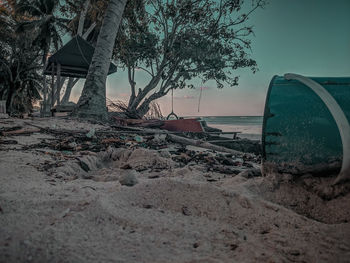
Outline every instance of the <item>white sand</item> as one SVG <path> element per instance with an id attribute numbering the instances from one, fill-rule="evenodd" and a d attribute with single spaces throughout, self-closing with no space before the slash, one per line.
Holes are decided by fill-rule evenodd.
<path id="1" fill-rule="evenodd" d="M 128 157 L 118 158 L 103 169 L 90 172 L 91 179 L 66 180 L 57 177 L 57 172 L 47 176 L 47 171 L 38 171 L 45 161 L 52 162 L 55 156 L 34 149 L 23 151 L 17 150 L 21 145 L 0 145 L 0 262 L 350 262 L 350 198 L 349 193 L 329 201 L 322 200 L 316 193 L 316 187 L 305 188 L 302 183 L 272 176 L 247 179 L 239 175 L 225 175 L 206 171 L 201 165 L 177 167 L 171 159 L 151 151 L 146 155 L 132 151 Z M 156 165 L 160 163 L 169 168 L 158 172 L 147 170 L 134 173 L 138 181 L 134 187 L 122 186 L 118 181 L 122 174 L 132 170 L 120 170 L 120 166 L 129 162 L 134 169 L 143 165 Z M 99 129 L 103 126 L 51 119 L 46 123 L 46 127 L 85 128 L 94 126 Z M 28 136 L 16 136 L 6 138 L 18 140 L 20 144 L 30 144 L 53 136 L 39 133 Z M 157 164 L 146 163 L 156 158 L 160 160 Z M 207 181 L 208 177 L 218 179 L 212 183 Z M 44 125 L 42 121 L 31 122 Z M 0 126 L 11 125 L 1 122 Z M 18 124 L 24 121 L 14 120 Z"/>

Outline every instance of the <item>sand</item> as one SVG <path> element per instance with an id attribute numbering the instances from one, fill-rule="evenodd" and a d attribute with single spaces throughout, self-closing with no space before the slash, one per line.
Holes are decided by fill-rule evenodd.
<path id="1" fill-rule="evenodd" d="M 32 145 L 46 139 L 55 139 L 53 134 L 34 133 L 28 136 L 7 136 L 6 139 L 18 140 L 18 144 L 0 145 L 0 262 L 350 262 L 350 197 L 347 184 L 343 184 L 332 197 L 325 198 L 324 190 L 333 178 L 313 178 L 309 176 L 298 178 L 276 175 L 261 177 L 258 171 L 246 170 L 238 175 L 211 171 L 202 163 L 190 163 L 180 166 L 166 150 L 153 150 L 136 147 L 121 149 L 111 148 L 101 153 L 80 155 L 81 160 L 89 166 L 88 173 L 75 164 L 79 161 L 74 158 L 63 159 L 54 151 L 33 148 L 21 149 L 25 145 Z M 29 123 L 48 127 L 78 129 L 108 129 L 107 126 L 61 119 L 36 119 Z M 9 119 L 0 121 L 0 127 L 22 125 L 29 120 Z M 56 162 L 58 167 L 47 165 Z M 124 180 L 132 182 L 127 186 Z"/>

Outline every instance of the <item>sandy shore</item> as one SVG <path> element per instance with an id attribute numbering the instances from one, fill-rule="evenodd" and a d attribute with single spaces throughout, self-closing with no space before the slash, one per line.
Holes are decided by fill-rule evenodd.
<path id="1" fill-rule="evenodd" d="M 226 156 L 193 147 L 182 148 L 178 145 L 169 143 L 161 147 L 163 138 L 157 137 L 151 138 L 122 137 L 114 138 L 114 146 L 107 145 L 102 151 L 91 152 L 92 144 L 86 143 L 90 150 L 79 149 L 80 141 L 74 144 L 67 139 L 74 150 L 53 149 L 46 146 L 51 142 L 63 141 L 56 135 L 39 131 L 28 135 L 10 136 L 0 136 L 1 141 L 17 141 L 0 145 L 0 262 L 350 262 L 350 202 L 349 185 L 343 185 L 338 189 L 330 189 L 335 193 L 332 198 L 324 198 L 325 189 L 329 189 L 333 177 L 315 178 L 308 176 L 300 178 L 272 175 L 263 178 L 257 169 L 258 164 L 244 160 L 244 156 Z M 9 119 L 0 121 L 0 128 L 19 126 L 29 130 L 34 128 L 27 123 L 53 129 L 92 130 L 108 130 L 109 126 L 60 119 L 31 120 Z"/>

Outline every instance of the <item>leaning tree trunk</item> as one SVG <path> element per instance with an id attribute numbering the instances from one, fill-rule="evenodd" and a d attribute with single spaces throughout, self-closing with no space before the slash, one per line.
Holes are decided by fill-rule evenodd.
<path id="1" fill-rule="evenodd" d="M 122 16 L 127 0 L 110 0 L 102 26 L 98 37 L 97 42 L 84 87 L 76 109 L 74 113 L 78 116 L 84 118 L 107 119 L 106 94 L 106 80 L 108 73 L 111 58 L 116 36 Z"/>
<path id="2" fill-rule="evenodd" d="M 69 101 L 69 97 L 70 99 L 71 92 L 73 88 L 78 81 L 79 79 L 77 78 L 75 79 L 71 77 L 69 77 L 65 92 L 63 97 L 61 101 L 61 104 L 67 104 Z"/>
<path id="3" fill-rule="evenodd" d="M 138 106 L 136 110 L 129 112 L 130 115 L 133 114 L 133 117 L 136 118 L 143 118 L 147 113 L 150 109 L 150 106 L 151 102 L 157 99 L 166 95 L 167 94 L 161 93 L 157 93 L 153 94 L 149 97 L 144 100 L 141 104 L 141 105 Z"/>

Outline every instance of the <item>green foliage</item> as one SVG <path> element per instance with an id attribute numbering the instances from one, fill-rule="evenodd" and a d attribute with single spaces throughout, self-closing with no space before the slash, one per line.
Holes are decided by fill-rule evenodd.
<path id="1" fill-rule="evenodd" d="M 84 33 L 92 24 L 96 24 L 94 28 L 87 39 L 90 43 L 94 44 L 96 43 L 99 32 L 102 25 L 103 18 L 107 7 L 108 1 L 102 0 L 90 0 L 87 14 L 85 18 L 84 25 Z M 65 4 L 60 7 L 60 12 L 71 20 L 67 25 L 69 29 L 70 34 L 73 36 L 77 34 L 78 27 L 79 23 L 79 19 L 84 5 L 86 0 L 65 0 Z"/>
<path id="2" fill-rule="evenodd" d="M 243 5 L 243 1 L 237 0 L 174 0 L 170 1 L 160 0 L 146 0 L 143 5 L 135 6 L 126 10 L 124 20 L 119 32 L 114 56 L 121 66 L 128 69 L 132 93 L 129 105 L 135 111 L 140 105 L 141 101 L 148 95 L 148 101 L 164 96 L 172 88 L 179 88 L 192 87 L 189 81 L 195 78 L 199 78 L 204 82 L 215 79 L 218 88 L 222 88 L 226 82 L 230 86 L 238 85 L 238 76 L 233 75 L 237 68 L 247 68 L 256 73 L 258 63 L 250 57 L 251 41 L 250 37 L 253 33 L 253 27 L 247 24 L 249 17 L 256 9 L 261 8 L 266 4 L 263 0 L 252 1 L 251 6 Z M 147 86 L 136 94 L 134 81 L 135 69 L 142 69 L 150 75 L 151 80 Z"/>
<path id="3" fill-rule="evenodd" d="M 19 21 L 16 31 L 19 33 L 28 32 L 28 31 L 32 32 L 32 45 L 37 46 L 42 50 L 43 64 L 52 46 L 56 51 L 62 44 L 61 36 L 68 30 L 66 25 L 70 20 L 58 16 L 57 11 L 59 4 L 59 0 L 18 0 L 15 6 L 15 11 L 17 15 L 22 15 L 28 18 L 25 20 Z"/>
<path id="4" fill-rule="evenodd" d="M 0 5 L 0 48 L 2 51 L 0 54 L 0 98 L 6 100 L 7 109 L 11 114 L 23 112 L 30 112 L 35 101 L 41 98 L 40 93 L 42 89 L 42 77 L 40 73 L 42 68 L 41 59 L 41 50 L 39 46 L 32 45 L 34 37 L 31 31 L 18 32 L 18 26 L 25 21 L 30 21 L 30 17 L 16 11 L 17 5 L 15 1 L 8 1 L 6 4 Z"/>

